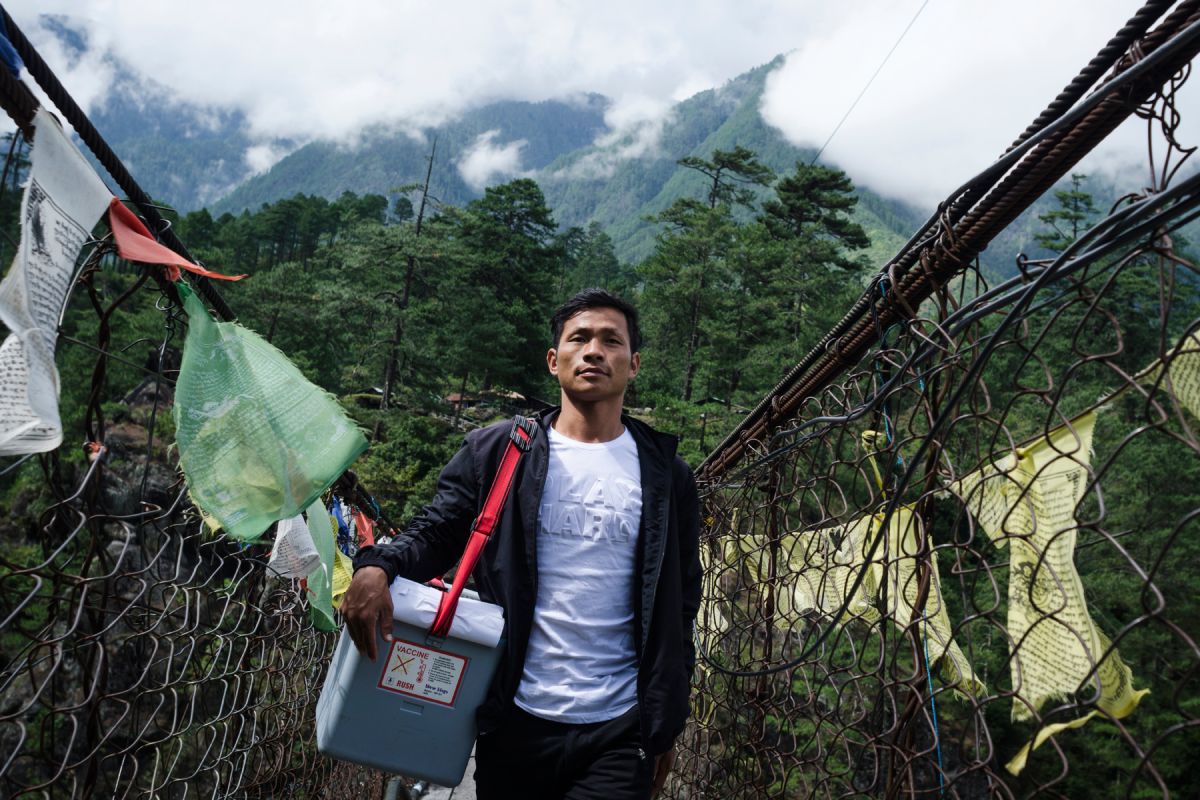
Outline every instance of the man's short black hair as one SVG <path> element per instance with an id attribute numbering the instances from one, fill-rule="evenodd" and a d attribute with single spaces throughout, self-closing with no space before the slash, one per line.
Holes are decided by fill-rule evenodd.
<path id="1" fill-rule="evenodd" d="M 550 322 L 553 346 L 557 349 L 566 321 L 585 310 L 597 308 L 613 308 L 623 313 L 626 319 L 630 340 L 631 352 L 640 352 L 641 338 L 636 309 L 628 302 L 608 290 L 601 288 L 589 288 L 581 291 L 563 304 L 554 313 Z"/>

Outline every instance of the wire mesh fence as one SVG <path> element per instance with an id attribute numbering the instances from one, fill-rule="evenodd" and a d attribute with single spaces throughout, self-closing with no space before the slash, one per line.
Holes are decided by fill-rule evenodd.
<path id="1" fill-rule="evenodd" d="M 1152 127 L 1151 186 L 1090 227 L 1076 223 L 1057 258 L 1019 261 L 1011 278 L 990 280 L 975 266 L 953 271 L 916 304 L 895 289 L 901 279 L 885 270 L 873 284 L 862 320 L 870 345 L 782 414 L 783 386 L 760 407 L 768 421 L 734 434 L 702 469 L 706 524 L 701 547 L 707 582 L 697 630 L 701 662 L 674 792 L 677 797 L 822 797 L 1195 796 L 1200 791 L 1188 756 L 1200 747 L 1196 591 L 1200 405 L 1200 275 L 1185 243 L 1200 202 L 1200 181 L 1176 171 L 1190 153 L 1176 142 L 1175 80 L 1139 110 Z"/>
<path id="2" fill-rule="evenodd" d="M 3 468 L 9 498 L 0 551 L 0 797 L 382 797 L 384 775 L 318 756 L 314 745 L 313 706 L 336 636 L 313 629 L 301 581 L 279 579 L 266 568 L 269 544 L 247 546 L 210 532 L 190 502 L 171 444 L 169 409 L 179 362 L 180 309 L 138 268 L 115 260 L 107 240 L 95 240 L 86 249 L 60 334 L 64 409 L 82 408 L 79 418 L 65 421 L 77 440 L 49 454 L 12 460 Z"/>

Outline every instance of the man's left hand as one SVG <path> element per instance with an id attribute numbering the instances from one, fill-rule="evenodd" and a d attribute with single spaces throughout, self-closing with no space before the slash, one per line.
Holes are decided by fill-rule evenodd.
<path id="1" fill-rule="evenodd" d="M 665 785 L 666 780 L 676 760 L 676 748 L 673 743 L 671 748 L 655 757 L 652 787 L 651 796 L 654 797 L 658 795 Z"/>

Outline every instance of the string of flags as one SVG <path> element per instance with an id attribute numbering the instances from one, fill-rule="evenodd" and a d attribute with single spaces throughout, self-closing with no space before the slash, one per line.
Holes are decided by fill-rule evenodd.
<path id="1" fill-rule="evenodd" d="M 169 279 L 178 280 L 180 267 L 208 277 L 233 279 L 194 265 L 156 242 L 138 218 L 114 197 L 48 109 L 38 109 L 33 122 L 35 132 L 30 169 L 19 212 L 21 235 L 15 259 L 0 285 L 0 320 L 10 332 L 0 347 L 0 456 L 49 452 L 61 445 L 63 432 L 58 407 L 60 383 L 54 359 L 59 325 L 74 279 L 79 255 L 92 241 L 90 233 L 103 216 L 110 228 L 119 254 L 131 260 L 166 267 Z"/>
<path id="2" fill-rule="evenodd" d="M 353 551 L 376 541 L 372 515 L 335 496 L 322 500 L 332 484 L 367 447 L 366 439 L 333 397 L 306 380 L 286 356 L 248 328 L 215 320 L 185 283 L 178 283 L 189 323 L 174 408 L 180 462 L 193 501 L 209 527 L 244 542 L 258 542 L 275 526 L 269 568 L 277 575 L 304 581 L 315 627 L 334 631 L 335 612 L 351 580 Z M 1098 715 L 1119 720 L 1134 712 L 1149 690 L 1136 688 L 1133 673 L 1088 611 L 1083 584 L 1074 563 L 1077 508 L 1087 489 L 1096 416 L 1092 410 L 946 486 L 997 548 L 1008 549 L 1007 622 L 1013 690 L 1012 720 L 1035 722 L 1046 703 L 1092 689 L 1096 709 L 1070 721 L 1042 725 L 1006 767 L 1020 774 L 1030 754 L 1054 734 L 1083 726 Z M 75 276 L 75 268 L 96 224 L 104 218 L 119 256 L 131 261 L 162 267 L 168 280 L 179 281 L 183 271 L 218 280 L 241 280 L 245 275 L 223 275 L 191 262 L 159 244 L 139 218 L 110 192 L 49 111 L 37 110 L 31 165 L 20 208 L 21 236 L 14 262 L 0 284 L 0 320 L 9 332 L 0 345 L 0 457 L 46 452 L 61 446 L 60 383 L 55 363 L 58 328 Z M 946 684 L 963 697 L 981 697 L 987 689 L 954 639 L 930 532 L 913 506 L 901 505 L 886 516 L 877 509 L 840 525 L 785 534 L 774 542 L 754 531 L 727 537 L 719 553 L 726 563 L 738 563 L 755 585 L 775 581 L 776 610 L 783 619 L 816 613 L 843 625 L 855 619 L 916 630 Z M 1200 416 L 1200 339 L 1193 331 L 1135 379 L 1156 389 L 1162 385 L 1192 415 Z M 712 653 L 733 623 L 719 603 L 718 551 L 707 543 L 701 549 L 705 578 L 701 646 Z M 869 430 L 863 438 L 878 483 L 884 484 L 876 459 L 889 434 Z M 784 560 L 774 579 L 768 560 L 772 545 Z"/>
<path id="3" fill-rule="evenodd" d="M 164 269 L 183 300 L 188 326 L 172 412 L 176 423 L 176 445 L 191 500 L 209 528 L 245 543 L 258 543 L 275 526 L 270 567 L 276 575 L 303 579 L 310 590 L 313 619 L 321 630 L 334 630 L 334 610 L 348 587 L 354 549 L 375 540 L 371 519 L 357 509 L 343 508 L 336 496 L 327 510 L 320 498 L 367 446 L 366 438 L 333 397 L 307 380 L 286 356 L 252 331 L 232 322 L 217 322 L 181 278 L 183 270 L 212 279 L 239 280 L 246 275 L 228 276 L 206 269 L 158 243 L 140 219 L 111 193 L 48 109 L 36 112 L 29 178 L 22 197 L 20 244 L 12 266 L 0 284 L 0 320 L 10 331 L 0 348 L 0 456 L 48 452 L 61 445 L 63 434 L 58 407 L 60 384 L 54 357 L 58 330 L 82 251 L 95 242 L 91 230 L 104 219 L 117 252 L 123 259 Z"/>
<path id="4" fill-rule="evenodd" d="M 119 255 L 128 261 L 165 267 L 167 279 L 174 282 L 182 279 L 180 269 L 211 279 L 236 281 L 248 276 L 244 274 L 231 276 L 211 271 L 184 258 L 155 240 L 142 221 L 117 198 L 113 197 L 108 206 L 108 222 Z"/>
<path id="5" fill-rule="evenodd" d="M 54 357 L 60 318 L 74 279 L 76 260 L 113 196 L 49 112 L 40 108 L 33 120 L 37 133 L 31 155 L 31 165 L 20 208 L 20 242 L 13 262 L 0 285 L 0 320 L 10 332 L 0 347 L 0 455 L 22 455 L 52 451 L 62 443 L 63 432 L 58 407 L 60 384 Z"/>
<path id="6" fill-rule="evenodd" d="M 1068 721 L 1040 724 L 1031 738 L 1005 765 L 1011 774 L 1021 774 L 1031 753 L 1056 733 L 1082 727 L 1098 716 L 1116 720 L 1132 714 L 1150 690 L 1136 688 L 1133 673 L 1088 611 L 1083 584 L 1073 561 L 1078 528 L 1075 516 L 1088 486 L 1097 410 L 1093 409 L 946 486 L 995 547 L 1008 550 L 1007 623 L 1013 693 L 1011 717 L 1016 722 L 1037 721 L 1046 703 L 1079 694 L 1094 696 L 1094 710 Z M 760 592 L 770 585 L 777 619 L 789 621 L 811 613 L 844 625 L 855 619 L 871 624 L 886 619 L 898 627 L 917 631 L 947 686 L 958 696 L 981 698 L 987 690 L 952 637 L 932 540 L 913 506 L 898 506 L 886 521 L 882 512 L 871 512 L 839 525 L 786 533 L 774 540 L 775 570 L 771 571 L 772 543 L 769 536 L 742 529 L 736 509 L 727 524 L 729 534 L 701 545 L 705 581 L 698 639 L 703 652 L 713 654 L 733 626 L 731 613 L 723 608 L 721 582 L 730 571 L 719 564 L 736 565 Z M 1154 389 L 1167 385 L 1171 400 L 1200 418 L 1200 336 L 1192 330 L 1164 356 L 1138 373 L 1135 380 Z M 861 442 L 880 489 L 885 483 L 877 462 L 891 438 L 881 431 L 864 431 Z M 923 611 L 917 612 L 920 591 L 924 584 Z"/>

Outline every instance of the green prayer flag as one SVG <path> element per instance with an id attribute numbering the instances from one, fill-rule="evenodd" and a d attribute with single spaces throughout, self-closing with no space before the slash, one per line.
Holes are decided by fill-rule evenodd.
<path id="1" fill-rule="evenodd" d="M 319 498 L 307 510 L 308 525 L 321 561 L 320 565 L 308 576 L 307 581 L 309 591 L 310 615 L 315 628 L 322 631 L 335 631 L 336 626 L 332 604 L 332 580 L 335 555 L 335 534 L 332 526 L 331 519 Z"/>
<path id="2" fill-rule="evenodd" d="M 179 288 L 189 320 L 173 411 L 180 462 L 196 504 L 219 522 L 229 536 L 242 540 L 256 539 L 275 521 L 295 516 L 317 499 L 368 446 L 365 438 L 334 397 L 308 381 L 283 353 L 252 331 L 234 322 L 215 322 L 199 299 L 181 282 Z"/>

